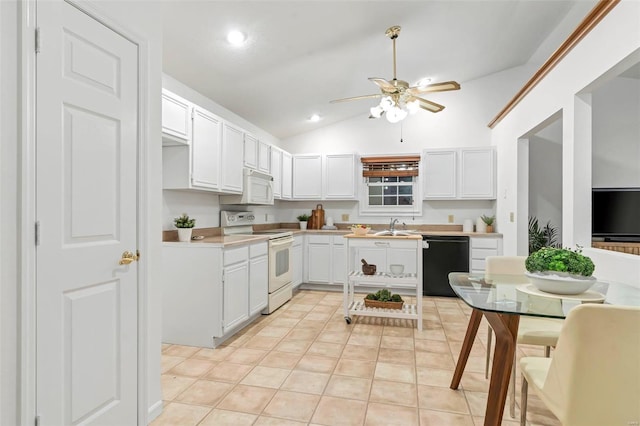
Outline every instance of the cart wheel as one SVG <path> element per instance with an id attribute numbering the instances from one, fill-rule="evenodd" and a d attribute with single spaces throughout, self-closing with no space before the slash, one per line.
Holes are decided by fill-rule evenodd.
<path id="1" fill-rule="evenodd" d="M 351 324 L 351 319 L 352 318 L 348 317 L 343 318 L 346 320 L 344 321 L 348 324 Z"/>

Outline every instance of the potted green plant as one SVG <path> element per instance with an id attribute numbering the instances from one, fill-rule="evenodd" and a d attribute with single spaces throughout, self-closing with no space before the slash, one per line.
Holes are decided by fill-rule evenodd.
<path id="1" fill-rule="evenodd" d="M 297 220 L 298 220 L 300 225 L 300 229 L 304 230 L 307 229 L 308 219 L 309 221 L 309 215 L 305 214 L 300 214 L 302 215 L 297 216 Z"/>
<path id="2" fill-rule="evenodd" d="M 174 224 L 178 231 L 178 241 L 191 241 L 192 234 L 192 230 L 195 225 L 196 220 L 191 218 L 185 213 L 184 213 L 179 217 L 174 218 Z"/>
<path id="3" fill-rule="evenodd" d="M 495 216 L 491 216 L 483 215 L 482 214 L 481 219 L 485 224 L 486 226 L 486 232 L 488 233 L 492 233 L 493 231 L 493 225 L 495 221 Z"/>
<path id="4" fill-rule="evenodd" d="M 392 294 L 388 289 L 381 289 L 375 293 L 371 293 L 367 294 L 364 300 L 365 302 L 365 306 L 369 307 L 391 309 L 402 309 L 403 304 L 404 302 L 400 295 L 396 294 Z"/>
<path id="5" fill-rule="evenodd" d="M 583 255 L 580 246 L 575 250 L 551 247 L 544 247 L 529 255 L 524 263 L 528 273 L 526 274 L 534 285 L 540 290 L 558 294 L 579 294 L 590 288 L 597 281 L 592 275 L 595 268 L 593 261 L 587 256 Z"/>

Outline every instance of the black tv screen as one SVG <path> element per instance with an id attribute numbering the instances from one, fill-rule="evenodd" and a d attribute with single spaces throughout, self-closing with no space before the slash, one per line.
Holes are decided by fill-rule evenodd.
<path id="1" fill-rule="evenodd" d="M 603 237 L 609 241 L 640 241 L 640 188 L 594 188 L 592 192 L 592 233 L 594 237 Z"/>

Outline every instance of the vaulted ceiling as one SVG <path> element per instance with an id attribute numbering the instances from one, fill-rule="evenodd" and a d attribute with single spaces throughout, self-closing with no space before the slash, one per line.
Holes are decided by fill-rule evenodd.
<path id="1" fill-rule="evenodd" d="M 392 78 L 392 43 L 383 33 L 392 25 L 403 26 L 397 42 L 397 77 L 412 84 L 427 76 L 434 82 L 456 80 L 464 86 L 464 82 L 532 61 L 541 64 L 573 30 L 595 4 L 597 0 L 506 0 L 462 1 L 442 0 L 406 1 L 202 1 L 164 1 L 158 3 L 163 11 L 164 72 L 277 137 L 284 138 L 368 112 L 376 100 L 365 100 L 329 105 L 331 99 L 378 93 L 378 89 L 367 78 L 372 77 Z M 226 35 L 232 28 L 247 33 L 248 41 L 244 46 L 234 47 L 227 42 Z M 316 112 L 323 118 L 314 124 L 306 119 Z"/>

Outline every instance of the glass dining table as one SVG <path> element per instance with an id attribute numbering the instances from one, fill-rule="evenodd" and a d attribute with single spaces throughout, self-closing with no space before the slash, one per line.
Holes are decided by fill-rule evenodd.
<path id="1" fill-rule="evenodd" d="M 449 274 L 450 285 L 457 296 L 473 309 L 451 383 L 450 389 L 458 389 L 479 325 L 484 315 L 495 333 L 495 347 L 484 424 L 486 426 L 497 426 L 501 424 L 514 358 L 520 316 L 528 316 L 564 319 L 571 308 L 583 303 L 604 303 L 628 306 L 640 306 L 640 285 L 636 287 L 620 283 L 599 281 L 586 292 L 576 295 L 560 295 L 543 292 L 534 287 L 525 275 L 472 274 L 455 272 Z"/>

